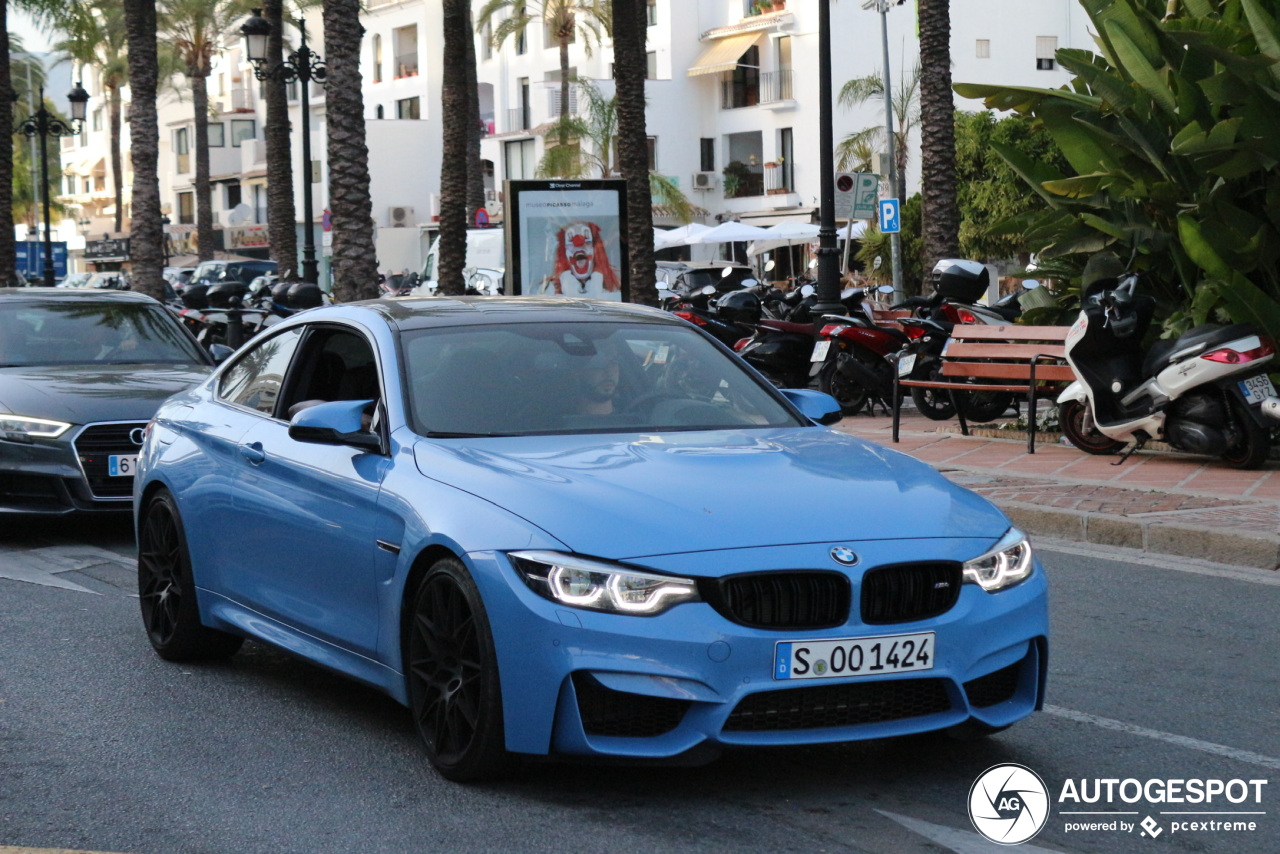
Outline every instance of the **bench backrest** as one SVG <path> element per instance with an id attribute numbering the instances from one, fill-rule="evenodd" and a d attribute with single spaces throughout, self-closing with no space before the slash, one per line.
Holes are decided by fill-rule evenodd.
<path id="1" fill-rule="evenodd" d="M 1069 382 L 1075 379 L 1072 369 L 1065 362 L 1065 338 L 1070 327 L 999 325 L 956 325 L 944 350 L 941 374 L 947 377 L 965 377 L 1026 383 L 1030 381 L 1032 361 L 1036 361 L 1035 374 L 1037 382 Z"/>

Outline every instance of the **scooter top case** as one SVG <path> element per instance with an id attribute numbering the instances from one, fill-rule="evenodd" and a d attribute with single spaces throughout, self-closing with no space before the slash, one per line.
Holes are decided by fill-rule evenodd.
<path id="1" fill-rule="evenodd" d="M 1206 325 L 1195 327 L 1176 339 L 1163 339 L 1155 343 L 1144 359 L 1142 367 L 1143 376 L 1153 377 L 1173 363 L 1209 352 L 1218 347 L 1240 339 L 1259 335 L 1258 331 L 1253 325 L 1245 323 L 1226 326 Z"/>

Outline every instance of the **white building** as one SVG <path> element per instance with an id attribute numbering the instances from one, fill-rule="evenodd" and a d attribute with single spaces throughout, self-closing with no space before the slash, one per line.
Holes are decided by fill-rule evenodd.
<path id="1" fill-rule="evenodd" d="M 789 219 L 809 220 L 818 205 L 819 185 L 817 4 L 808 0 L 779 0 L 764 14 L 754 13 L 758 0 L 650 0 L 648 123 L 654 169 L 672 178 L 710 218 L 732 218 L 763 225 Z M 423 0 L 371 0 L 364 18 L 363 76 L 373 211 L 381 270 L 417 269 L 425 247 L 422 233 L 438 218 L 439 169 L 442 145 L 441 101 L 442 45 L 440 3 Z M 476 31 L 481 114 L 489 131 L 482 145 L 492 215 L 500 216 L 503 181 L 533 177 L 544 144 L 539 133 L 559 114 L 559 48 L 541 26 L 531 26 L 525 36 L 491 49 L 485 31 Z M 953 80 L 1047 87 L 1063 86 L 1070 78 L 1052 59 L 1056 48 L 1093 48 L 1085 16 L 1075 0 L 951 0 Z M 231 31 L 209 81 L 210 99 L 218 107 L 210 142 L 215 215 L 231 251 L 252 250 L 266 218 L 262 88 L 243 59 L 239 32 Z M 191 100 L 168 96 L 160 107 L 162 196 L 178 248 L 182 234 L 194 228 Z M 111 195 L 106 136 L 93 118 L 105 103 L 95 75 L 89 75 L 91 127 L 64 150 L 63 171 L 76 179 L 65 199 L 90 209 L 96 235 Z M 881 72 L 881 15 L 848 0 L 831 4 L 833 84 Z M 313 84 L 311 105 L 312 165 L 308 171 L 300 163 L 301 116 L 293 99 L 295 197 L 301 222 L 302 180 L 311 173 L 317 221 L 327 204 L 326 113 L 322 87 Z M 914 2 L 892 8 L 887 16 L 891 79 L 896 87 L 912 72 L 918 53 Z M 612 46 L 607 42 L 591 52 L 580 41 L 570 46 L 571 70 L 611 94 Z M 884 123 L 883 104 L 878 101 L 835 111 L 836 137 Z M 919 192 L 918 130 L 904 183 L 904 197 Z M 313 49 L 324 55 L 318 14 L 308 24 Z M 956 98 L 961 109 L 980 109 L 982 105 Z"/>

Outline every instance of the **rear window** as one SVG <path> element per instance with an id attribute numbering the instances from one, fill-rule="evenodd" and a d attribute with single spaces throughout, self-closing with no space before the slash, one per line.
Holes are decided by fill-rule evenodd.
<path id="1" fill-rule="evenodd" d="M 801 426 L 786 406 L 732 358 L 692 329 L 662 324 L 581 322 L 577 323 L 529 323 L 428 329 L 405 333 L 403 340 L 415 429 L 423 435 L 440 437 L 491 436 L 593 432 L 651 432 L 789 426 Z"/>

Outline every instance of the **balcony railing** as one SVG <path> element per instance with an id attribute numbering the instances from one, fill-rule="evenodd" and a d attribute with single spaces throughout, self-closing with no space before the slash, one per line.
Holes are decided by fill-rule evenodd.
<path id="1" fill-rule="evenodd" d="M 790 69 L 772 72 L 762 73 L 760 77 L 759 100 L 761 104 L 773 103 L 793 99 L 793 73 Z"/>
<path id="2" fill-rule="evenodd" d="M 530 112 L 528 105 L 524 107 L 507 109 L 507 131 L 511 132 L 527 130 L 531 127 Z"/>
<path id="3" fill-rule="evenodd" d="M 254 112 L 254 107 L 252 91 L 246 87 L 237 87 L 230 90 L 232 111 L 237 112 Z"/>
<path id="4" fill-rule="evenodd" d="M 399 54 L 396 56 L 394 62 L 395 75 L 396 79 L 408 77 L 417 76 L 419 72 L 418 59 L 416 51 L 411 53 Z"/>

